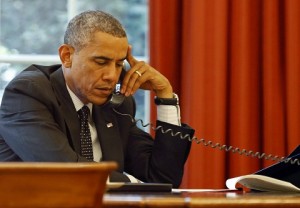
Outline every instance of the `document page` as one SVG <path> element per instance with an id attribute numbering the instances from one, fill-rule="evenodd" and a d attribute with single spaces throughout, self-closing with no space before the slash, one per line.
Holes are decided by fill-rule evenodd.
<path id="1" fill-rule="evenodd" d="M 252 174 L 254 175 L 246 175 L 229 179 L 226 182 L 226 186 L 230 189 L 236 189 L 236 186 L 238 183 L 250 189 L 262 191 L 269 191 L 290 192 L 300 192 L 300 189 L 292 184 L 288 182 L 276 179 L 267 176 Z"/>

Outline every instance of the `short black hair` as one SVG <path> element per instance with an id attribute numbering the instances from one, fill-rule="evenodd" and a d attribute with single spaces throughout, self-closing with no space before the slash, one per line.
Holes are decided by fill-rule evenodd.
<path id="1" fill-rule="evenodd" d="M 125 30 L 120 22 L 114 17 L 112 15 L 99 10 L 90 10 L 81 13 L 77 15 L 72 19 L 70 21 L 67 27 L 64 37 L 64 43 L 72 46 L 78 51 L 82 49 L 93 37 L 94 33 L 99 31 L 102 32 L 107 33 L 116 37 L 121 37 L 119 38 L 127 37 Z"/>

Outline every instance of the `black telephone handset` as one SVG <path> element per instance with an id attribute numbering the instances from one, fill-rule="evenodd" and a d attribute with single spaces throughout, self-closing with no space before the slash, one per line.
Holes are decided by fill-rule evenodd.
<path id="1" fill-rule="evenodd" d="M 116 107 L 122 104 L 125 99 L 125 97 L 122 93 L 121 95 L 120 89 L 121 91 L 121 83 L 118 82 L 116 85 L 114 90 L 110 97 L 109 102 L 113 107 Z"/>
<path id="2" fill-rule="evenodd" d="M 123 80 L 126 73 L 125 67 L 123 67 L 118 83 L 115 86 L 115 88 L 113 92 L 110 97 L 108 102 L 114 107 L 117 107 L 123 103 L 125 99 L 125 97 L 121 92 L 121 85 Z"/>

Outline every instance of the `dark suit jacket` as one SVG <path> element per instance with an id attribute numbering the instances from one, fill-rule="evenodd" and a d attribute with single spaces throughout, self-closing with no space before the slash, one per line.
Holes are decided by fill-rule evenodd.
<path id="1" fill-rule="evenodd" d="M 80 155 L 79 122 L 76 110 L 67 89 L 63 75 L 61 65 L 45 66 L 32 65 L 15 77 L 6 87 L 1 106 L 0 115 L 0 161 L 36 161 L 83 162 L 88 161 Z M 156 132 L 154 141 L 151 136 L 137 127 L 128 116 L 119 115 L 113 112 L 111 104 L 100 106 L 93 106 L 93 116 L 101 146 L 103 161 L 116 161 L 119 169 L 110 176 L 111 181 L 129 181 L 122 171 L 124 171 L 145 182 L 161 182 L 172 183 L 174 187 L 179 187 L 183 173 L 184 164 L 188 156 L 191 143 L 186 139 L 180 139 L 179 136 L 172 137 L 170 133 L 163 134 L 160 130 Z M 135 103 L 133 97 L 129 97 L 116 109 L 120 112 L 135 115 Z M 180 131 L 183 135 L 187 134 L 191 135 L 195 132 L 185 124 L 181 127 L 157 121 L 157 125 L 162 126 L 164 130 L 171 128 L 174 132 Z M 107 123 L 113 123 L 112 127 L 108 128 Z"/>

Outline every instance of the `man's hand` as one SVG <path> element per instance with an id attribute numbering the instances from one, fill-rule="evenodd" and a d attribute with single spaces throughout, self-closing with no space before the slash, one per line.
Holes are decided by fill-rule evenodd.
<path id="1" fill-rule="evenodd" d="M 150 90 L 154 91 L 157 97 L 164 98 L 173 98 L 173 90 L 171 85 L 168 79 L 155 69 L 143 61 L 139 61 L 135 59 L 132 55 L 131 50 L 131 46 L 129 46 L 127 56 L 127 60 L 132 69 L 128 70 L 124 78 L 122 85 L 121 93 L 125 94 L 126 97 L 133 94 L 139 89 Z"/>

